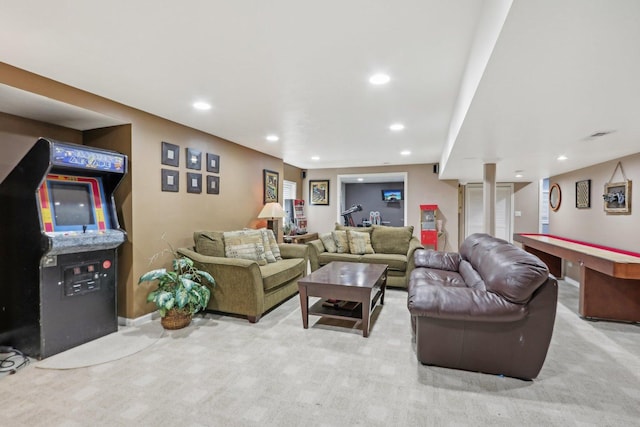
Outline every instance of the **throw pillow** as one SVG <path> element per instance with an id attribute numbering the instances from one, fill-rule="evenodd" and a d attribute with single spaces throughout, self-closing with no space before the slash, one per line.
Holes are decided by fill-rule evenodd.
<path id="1" fill-rule="evenodd" d="M 222 231 L 196 231 L 193 236 L 195 243 L 195 248 L 198 253 L 209 256 L 221 257 L 225 257 L 225 251 L 223 233 Z"/>
<path id="2" fill-rule="evenodd" d="M 262 236 L 261 232 L 257 230 L 242 230 L 238 231 L 224 232 L 225 250 L 226 257 L 231 258 L 238 258 L 256 261 L 260 265 L 265 265 L 267 264 Z"/>
<path id="3" fill-rule="evenodd" d="M 275 257 L 271 248 L 271 244 L 270 243 L 268 229 L 264 228 L 258 230 L 262 233 L 262 236 L 263 243 L 265 254 L 265 256 L 268 263 L 274 263 L 277 261 Z"/>
<path id="4" fill-rule="evenodd" d="M 337 250 L 336 245 L 331 232 L 327 232 L 327 233 L 320 234 L 319 237 L 328 253 L 335 253 Z"/>
<path id="5" fill-rule="evenodd" d="M 347 233 L 349 245 L 350 253 L 359 255 L 366 254 L 371 254 L 375 253 L 371 244 L 370 234 L 366 232 L 359 232 L 348 230 Z"/>
<path id="6" fill-rule="evenodd" d="M 398 227 L 374 225 L 372 228 L 372 245 L 376 253 L 397 254 L 406 255 L 408 251 L 410 242 L 413 235 L 413 226 Z"/>
<path id="7" fill-rule="evenodd" d="M 332 236 L 334 240 L 336 247 L 336 253 L 350 253 L 348 239 L 346 231 L 332 231 Z"/>
<path id="8" fill-rule="evenodd" d="M 278 261 L 283 259 L 281 255 L 280 249 L 273 231 L 274 230 L 268 229 L 268 235 L 270 247 L 273 254 L 276 260 Z"/>

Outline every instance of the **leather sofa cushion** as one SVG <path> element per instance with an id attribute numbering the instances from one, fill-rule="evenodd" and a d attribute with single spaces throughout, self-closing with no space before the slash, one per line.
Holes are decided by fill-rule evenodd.
<path id="1" fill-rule="evenodd" d="M 222 231 L 196 231 L 193 235 L 195 245 L 195 249 L 198 253 L 209 256 L 221 257 L 225 257 L 225 251 L 224 240 Z"/>
<path id="2" fill-rule="evenodd" d="M 469 262 L 465 260 L 461 260 L 459 264 L 459 272 L 467 286 L 470 288 L 484 291 L 486 290 L 484 282 L 482 278 Z"/>
<path id="3" fill-rule="evenodd" d="M 373 249 L 377 253 L 395 254 L 406 255 L 409 249 L 409 243 L 413 234 L 413 226 L 397 227 L 373 225 L 371 237 Z"/>
<path id="4" fill-rule="evenodd" d="M 360 262 L 376 264 L 387 264 L 389 268 L 389 271 L 398 271 L 405 272 L 407 267 L 407 259 L 406 255 L 390 254 L 376 254 L 366 254 L 361 257 Z"/>
<path id="5" fill-rule="evenodd" d="M 457 272 L 444 270 L 425 268 L 415 268 L 410 275 L 409 288 L 413 286 L 441 286 L 462 287 L 466 288 L 467 286 L 462 276 Z"/>
<path id="6" fill-rule="evenodd" d="M 539 258 L 501 239 L 478 233 L 468 237 L 474 242 L 466 247 L 463 254 L 464 242 L 461 248 L 461 254 L 463 258 L 469 256 L 468 261 L 483 279 L 487 291 L 495 292 L 511 302 L 520 304 L 528 302 L 533 294 L 546 280 L 549 274 L 547 267 Z"/>
<path id="7" fill-rule="evenodd" d="M 297 277 L 302 275 L 306 268 L 306 263 L 304 258 L 292 258 L 290 259 L 284 259 L 280 260 L 275 263 L 271 263 L 259 267 L 260 269 L 263 280 L 263 287 L 265 291 L 276 288 L 289 282 Z"/>

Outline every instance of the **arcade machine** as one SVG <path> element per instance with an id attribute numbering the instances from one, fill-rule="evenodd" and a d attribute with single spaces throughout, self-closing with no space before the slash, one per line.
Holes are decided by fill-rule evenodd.
<path id="1" fill-rule="evenodd" d="M 116 297 L 117 247 L 125 241 L 127 235 L 119 226 L 113 195 L 115 190 L 127 172 L 127 157 L 119 153 L 96 148 L 40 138 L 31 149 L 0 185 L 0 345 L 13 347 L 32 357 L 44 358 L 116 331 L 117 327 Z"/>

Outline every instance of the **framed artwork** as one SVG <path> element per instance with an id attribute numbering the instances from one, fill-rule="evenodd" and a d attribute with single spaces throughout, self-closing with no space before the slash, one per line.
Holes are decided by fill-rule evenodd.
<path id="1" fill-rule="evenodd" d="M 173 192 L 179 192 L 179 173 L 177 170 L 161 169 L 161 177 L 162 181 L 161 188 L 162 191 Z"/>
<path id="2" fill-rule="evenodd" d="M 581 209 L 590 208 L 591 184 L 591 179 L 575 182 L 576 196 L 576 200 L 575 202 L 576 208 Z"/>
<path id="3" fill-rule="evenodd" d="M 201 168 L 201 158 L 202 156 L 200 151 L 189 148 L 187 148 L 186 151 L 187 163 L 186 167 L 189 169 L 200 170 Z"/>
<path id="4" fill-rule="evenodd" d="M 179 167 L 179 150 L 180 150 L 179 146 L 163 141 L 162 144 L 161 163 L 165 165 Z"/>
<path id="5" fill-rule="evenodd" d="M 621 214 L 631 214 L 631 193 L 632 189 L 630 179 L 623 182 L 609 183 L 605 183 L 603 196 L 604 202 L 604 209 L 606 213 Z"/>
<path id="6" fill-rule="evenodd" d="M 311 205 L 329 205 L 329 180 L 309 180 L 309 197 Z"/>
<path id="7" fill-rule="evenodd" d="M 219 194 L 219 185 L 220 177 L 211 175 L 207 175 L 207 194 Z"/>
<path id="8" fill-rule="evenodd" d="M 264 198 L 263 203 L 265 204 L 271 202 L 278 202 L 279 174 L 278 172 L 263 169 L 264 191 Z"/>
<path id="9" fill-rule="evenodd" d="M 202 193 L 202 174 L 196 173 L 187 172 L 187 193 Z"/>
<path id="10" fill-rule="evenodd" d="M 206 153 L 206 163 L 207 161 L 206 168 L 207 172 L 215 173 L 219 173 L 220 167 L 220 159 L 219 155 L 217 155 L 210 153 Z"/>

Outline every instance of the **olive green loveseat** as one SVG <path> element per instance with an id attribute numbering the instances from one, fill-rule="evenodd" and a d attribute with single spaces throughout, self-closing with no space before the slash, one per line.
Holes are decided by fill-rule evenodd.
<path id="1" fill-rule="evenodd" d="M 297 293 L 298 289 L 297 280 L 306 275 L 308 259 L 308 247 L 302 244 L 277 244 L 271 232 L 271 247 L 265 242 L 265 246 L 272 249 L 271 254 L 278 258 L 266 263 L 262 258 L 262 254 L 258 249 L 259 259 L 248 259 L 229 257 L 229 238 L 225 246 L 225 231 L 196 231 L 193 236 L 195 244 L 194 248 L 179 248 L 179 253 L 192 259 L 198 268 L 207 271 L 214 277 L 216 284 L 212 291 L 211 298 L 207 306 L 208 310 L 245 316 L 252 323 L 257 322 L 264 313 Z M 261 247 L 258 242 L 255 247 Z M 230 232 L 226 232 L 227 238 Z"/>
<path id="2" fill-rule="evenodd" d="M 349 227 L 336 224 L 334 231 L 320 234 L 320 239 L 308 242 L 311 271 L 315 271 L 322 266 L 334 261 L 371 263 L 388 265 L 387 286 L 393 287 L 406 288 L 411 272 L 415 267 L 413 254 L 416 249 L 423 248 L 418 238 L 413 235 L 413 226 L 397 227 L 374 225 L 370 227 Z M 355 244 L 335 245 L 338 235 L 347 236 L 348 241 Z M 367 233 L 370 244 L 358 242 L 355 236 L 367 238 L 360 233 Z"/>

